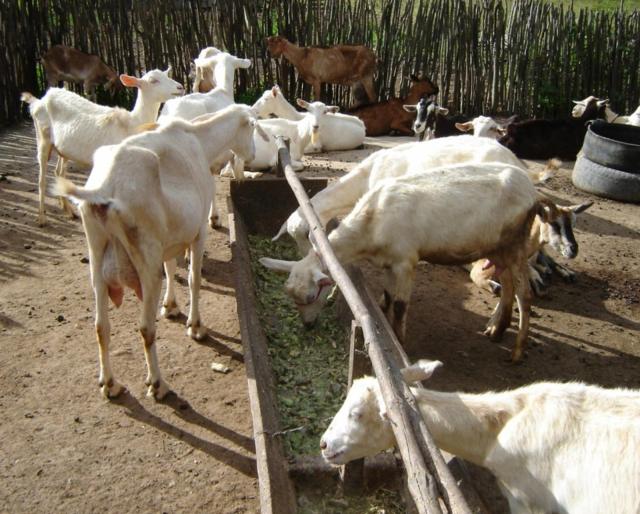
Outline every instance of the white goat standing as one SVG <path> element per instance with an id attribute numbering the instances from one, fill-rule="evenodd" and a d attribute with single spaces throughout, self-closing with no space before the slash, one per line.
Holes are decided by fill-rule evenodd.
<path id="1" fill-rule="evenodd" d="M 384 180 L 364 195 L 349 214 L 328 237 L 338 260 L 345 265 L 365 258 L 386 271 L 382 308 L 399 339 L 404 340 L 407 311 L 417 264 L 421 260 L 437 264 L 467 264 L 485 256 L 504 270 L 502 276 L 502 294 L 485 332 L 493 341 L 499 339 L 510 324 L 514 295 L 517 300 L 519 311 L 519 329 L 512 357 L 515 362 L 521 358 L 527 338 L 531 296 L 527 270 L 526 239 L 535 216 L 540 215 L 551 227 L 554 232 L 551 245 L 563 253 L 573 245 L 559 225 L 561 218 L 555 205 L 544 198 L 540 198 L 528 175 L 519 167 L 498 163 L 483 163 L 443 167 Z M 325 303 L 331 281 L 320 257 L 312 248 L 301 261 L 285 261 L 267 258 L 260 259 L 262 264 L 277 271 L 290 273 L 284 287 L 294 302 L 305 324 L 312 325 Z M 397 159 L 407 158 L 401 153 Z"/>
<path id="2" fill-rule="evenodd" d="M 140 324 L 148 370 L 148 394 L 160 399 L 170 391 L 169 385 L 161 378 L 155 347 L 155 318 L 161 291 L 162 276 L 159 272 L 163 262 L 167 263 L 168 284 L 172 284 L 171 265 L 175 269 L 175 257 L 190 248 L 190 309 L 187 323 L 189 336 L 200 340 L 206 332 L 200 321 L 199 307 L 199 290 L 207 214 L 214 186 L 209 169 L 220 153 L 230 149 L 247 160 L 253 157 L 253 131 L 257 122 L 248 106 L 231 106 L 196 123 L 175 120 L 155 130 L 130 137 L 118 145 L 102 146 L 95 154 L 93 168 L 85 187 L 78 187 L 66 179 L 58 178 L 58 190 L 60 194 L 80 200 L 80 210 L 89 248 L 91 275 L 96 301 L 96 330 L 100 353 L 100 386 L 104 397 L 116 397 L 123 388 L 114 378 L 109 361 L 110 330 L 108 316 L 108 297 L 118 307 L 121 303 L 125 286 L 133 289 L 143 302 Z M 163 311 L 166 315 L 177 310 L 173 288 L 168 285 Z"/>
<path id="3" fill-rule="evenodd" d="M 75 93 L 59 88 L 50 88 L 42 98 L 38 99 L 26 92 L 22 94 L 22 100 L 28 103 L 31 115 L 35 123 L 39 166 L 39 212 L 38 223 L 43 226 L 46 222 L 45 203 L 46 179 L 47 163 L 54 148 L 59 157 L 55 175 L 64 177 L 65 161 L 70 160 L 90 167 L 95 150 L 102 145 L 115 144 L 136 132 L 140 126 L 155 121 L 162 102 L 184 93 L 183 86 L 169 78 L 170 66 L 166 71 L 152 70 L 138 78 L 123 74 L 119 78 L 126 87 L 137 87 L 139 91 L 132 111 L 95 104 Z M 71 214 L 71 209 L 65 199 L 63 206 Z"/>
<path id="4" fill-rule="evenodd" d="M 252 65 L 250 59 L 242 59 L 221 51 L 211 57 L 204 59 L 195 59 L 196 67 L 207 67 L 212 68 L 216 87 L 207 93 L 192 93 L 180 98 L 167 101 L 162 109 L 159 122 L 164 123 L 168 117 L 176 117 L 188 120 L 192 120 L 202 115 L 212 113 L 234 103 L 234 90 L 233 86 L 235 70 L 239 68 L 248 68 Z"/>
<path id="5" fill-rule="evenodd" d="M 331 184 L 312 198 L 311 202 L 324 226 L 333 217 L 346 215 L 361 197 L 382 179 L 401 176 L 445 165 L 463 163 L 502 162 L 516 166 L 526 170 L 526 165 L 509 150 L 492 139 L 464 135 L 436 139 L 423 142 L 406 143 L 392 148 L 378 151 L 370 155 L 347 174 Z M 309 228 L 298 209 L 289 216 L 273 240 L 277 239 L 287 231 L 295 240 L 301 253 L 306 254 L 311 246 L 308 239 Z M 527 171 L 532 181 L 537 182 L 546 179 L 547 171 L 540 173 Z"/>
<path id="6" fill-rule="evenodd" d="M 600 514 L 604 513 L 637 514 L 640 504 L 640 391 L 624 389 L 609 389 L 577 383 L 555 383 L 543 382 L 508 391 L 479 394 L 453 393 L 411 388 L 421 413 L 435 442 L 440 448 L 492 471 L 509 503 L 511 514 Z M 394 447 L 395 440 L 378 382 L 373 376 L 355 380 L 344 403 L 321 438 L 320 447 L 326 461 L 338 465 Z M 407 384 L 429 378 L 441 362 L 423 360 L 402 371 Z"/>
<path id="7" fill-rule="evenodd" d="M 305 149 L 305 153 L 324 151 L 336 151 L 353 149 L 363 145 L 366 133 L 364 123 L 358 117 L 339 113 L 337 107 L 330 111 L 328 116 L 324 117 L 320 120 L 320 129 L 319 138 Z M 261 105 L 257 109 L 260 117 L 267 118 L 271 113 L 281 118 L 297 121 L 302 120 L 307 114 L 296 110 L 286 99 L 277 85 L 263 93 Z M 314 102 L 310 105 L 318 104 L 321 102 Z"/>

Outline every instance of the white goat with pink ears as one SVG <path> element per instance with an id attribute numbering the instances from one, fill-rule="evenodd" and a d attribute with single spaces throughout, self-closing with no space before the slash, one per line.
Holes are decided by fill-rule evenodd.
<path id="1" fill-rule="evenodd" d="M 108 315 L 108 298 L 118 307 L 122 302 L 125 286 L 133 289 L 143 303 L 140 325 L 148 371 L 146 382 L 149 395 L 161 400 L 171 389 L 161 376 L 155 346 L 155 319 L 161 291 L 162 276 L 160 270 L 164 261 L 168 285 L 163 304 L 163 315 L 170 316 L 178 313 L 173 284 L 176 256 L 190 249 L 188 335 L 195 339 L 202 339 L 207 332 L 200 322 L 199 305 L 199 291 L 208 211 L 214 192 L 214 186 L 209 169 L 222 153 L 229 150 L 250 161 L 254 155 L 253 130 L 260 130 L 254 112 L 247 106 L 235 105 L 192 122 L 176 119 L 154 130 L 130 137 L 120 144 L 101 147 L 94 156 L 94 166 L 85 187 L 79 187 L 60 177 L 56 188 L 59 194 L 79 200 L 81 217 L 88 242 L 92 281 L 96 302 L 96 329 L 100 354 L 100 385 L 103 395 L 110 398 L 119 395 L 123 388 L 114 378 L 109 359 L 110 329 Z"/>
<path id="2" fill-rule="evenodd" d="M 45 203 L 46 179 L 47 164 L 53 149 L 59 156 L 55 175 L 64 177 L 65 161 L 69 160 L 90 167 L 95 150 L 101 146 L 118 143 L 138 130 L 141 125 L 156 121 L 161 104 L 173 97 L 184 94 L 184 87 L 169 77 L 170 67 L 165 71 L 153 70 L 138 78 L 122 74 L 119 79 L 125 86 L 138 88 L 138 94 L 135 105 L 132 111 L 95 104 L 81 96 L 67 90 L 58 88 L 50 88 L 42 98 L 38 99 L 29 93 L 23 93 L 21 99 L 29 104 L 30 112 L 35 124 L 39 167 L 39 210 L 38 223 L 43 226 L 46 222 Z M 62 207 L 71 215 L 73 211 L 65 200 Z"/>
<path id="3" fill-rule="evenodd" d="M 411 388 L 425 422 L 437 445 L 442 449 L 488 469 L 495 475 L 513 514 L 561 513 L 566 514 L 637 514 L 640 504 L 640 390 L 610 389 L 578 383 L 558 383 L 542 382 L 507 391 L 471 394 Z M 342 406 L 319 441 L 323 457 L 331 464 L 338 465 L 394 447 L 395 440 L 378 382 L 374 377 L 365 377 L 354 382 Z M 428 379 L 442 362 L 422 360 L 402 371 L 405 381 L 411 383 Z"/>

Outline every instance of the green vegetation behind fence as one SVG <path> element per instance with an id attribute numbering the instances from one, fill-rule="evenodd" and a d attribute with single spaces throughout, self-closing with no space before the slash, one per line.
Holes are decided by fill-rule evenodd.
<path id="1" fill-rule="evenodd" d="M 593 95 L 610 98 L 613 108 L 622 114 L 634 110 L 640 101 L 640 11 L 625 9 L 603 11 L 579 9 L 533 0 L 331 0 L 17 0 L 0 3 L 0 71 L 0 124 L 6 125 L 18 119 L 23 111 L 17 98 L 23 89 L 41 95 L 45 88 L 39 58 L 51 45 L 61 43 L 98 55 L 118 71 L 131 74 L 172 64 L 175 78 L 190 87 L 188 76 L 190 62 L 204 46 L 215 46 L 254 61 L 251 69 L 237 73 L 236 99 L 249 102 L 267 87 L 279 83 L 290 100 L 297 96 L 310 98 L 311 88 L 298 80 L 290 63 L 271 59 L 266 52 L 264 37 L 280 33 L 299 45 L 365 44 L 374 49 L 379 59 L 377 86 L 381 99 L 406 92 L 412 72 L 428 76 L 441 87 L 439 102 L 454 111 L 468 114 L 514 112 L 524 117 L 569 115 L 571 100 Z M 324 100 L 345 106 L 350 104 L 349 88 L 327 85 Z"/>

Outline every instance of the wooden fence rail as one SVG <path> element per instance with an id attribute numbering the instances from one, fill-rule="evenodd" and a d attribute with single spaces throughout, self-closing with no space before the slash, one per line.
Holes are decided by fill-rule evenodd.
<path id="1" fill-rule="evenodd" d="M 298 201 L 310 229 L 310 235 L 317 244 L 317 248 L 352 312 L 361 329 L 372 366 L 380 385 L 383 398 L 389 412 L 391 424 L 406 471 L 408 489 L 420 514 L 442 514 L 439 497 L 450 514 L 470 514 L 470 509 L 446 467 L 437 463 L 442 459 L 419 411 L 415 399 L 400 374 L 401 363 L 388 339 L 395 337 L 388 332 L 388 326 L 382 326 L 377 323 L 345 270 L 336 258 L 322 226 L 301 183 L 293 170 L 284 138 L 278 136 L 279 159 L 286 178 Z"/>
<path id="2" fill-rule="evenodd" d="M 238 73 L 236 100 L 248 102 L 277 81 L 288 98 L 310 97 L 310 87 L 298 80 L 289 63 L 269 58 L 264 38 L 278 33 L 301 45 L 365 44 L 374 49 L 379 60 L 376 82 L 381 99 L 406 92 L 411 73 L 423 73 L 438 83 L 442 91 L 439 101 L 455 112 L 478 113 L 516 112 L 525 117 L 536 115 L 568 115 L 572 100 L 593 94 L 610 98 L 614 109 L 623 114 L 635 110 L 640 100 L 640 11 L 574 10 L 534 0 L 287 0 L 16 0 L 0 2 L 0 91 L 0 126 L 17 121 L 24 112 L 17 99 L 23 89 L 41 95 L 46 87 L 39 58 L 51 45 L 61 43 L 98 55 L 120 72 L 138 73 L 142 70 L 172 65 L 177 79 L 189 86 L 189 63 L 203 47 L 213 45 L 254 61 L 251 69 Z M 350 90 L 342 86 L 326 85 L 324 100 L 344 106 L 350 105 Z M 131 96 L 120 98 L 120 103 L 129 106 Z"/>

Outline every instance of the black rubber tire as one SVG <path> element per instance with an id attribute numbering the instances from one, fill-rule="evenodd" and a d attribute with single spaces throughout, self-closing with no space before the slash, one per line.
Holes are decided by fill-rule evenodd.
<path id="1" fill-rule="evenodd" d="M 640 174 L 640 127 L 628 125 L 607 123 L 601 120 L 597 120 L 590 124 L 585 137 L 582 149 L 583 155 L 592 162 L 610 168 L 635 174 Z"/>
<path id="2" fill-rule="evenodd" d="M 606 167 L 591 161 L 583 155 L 577 158 L 572 175 L 573 184 L 578 188 L 590 193 L 600 196 L 624 202 L 640 203 L 640 174 L 634 174 Z"/>

